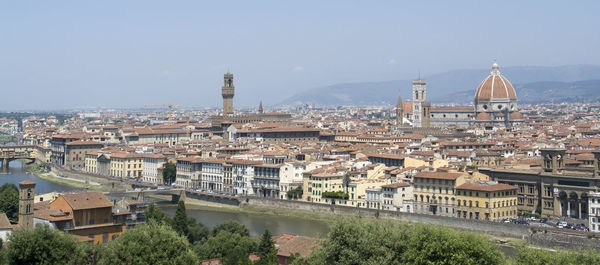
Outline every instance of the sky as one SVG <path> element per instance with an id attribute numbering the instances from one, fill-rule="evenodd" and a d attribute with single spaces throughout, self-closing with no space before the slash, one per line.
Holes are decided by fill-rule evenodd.
<path id="1" fill-rule="evenodd" d="M 600 15 L 600 1 L 309 1 L 158 1 L 154 0 L 126 1 L 22 1 L 0 0 L 0 110 L 46 110 L 80 108 L 137 108 L 149 104 L 179 104 L 184 108 L 218 107 L 222 105 L 221 90 L 223 75 L 229 69 L 234 75 L 234 107 L 257 107 L 261 99 L 265 106 L 273 105 L 303 90 L 339 83 L 396 80 L 460 69 L 488 69 L 494 57 L 503 66 L 552 66 L 578 64 L 600 64 Z"/>

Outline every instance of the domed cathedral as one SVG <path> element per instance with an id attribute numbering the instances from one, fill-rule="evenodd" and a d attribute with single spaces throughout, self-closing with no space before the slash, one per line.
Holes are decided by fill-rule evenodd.
<path id="1" fill-rule="evenodd" d="M 523 122 L 523 117 L 518 111 L 517 97 L 515 90 L 509 80 L 501 74 L 495 59 L 489 76 L 484 79 L 477 88 L 474 100 L 475 112 L 475 122 L 487 126 L 495 126 L 504 123 L 507 127 L 519 122 Z"/>
<path id="2" fill-rule="evenodd" d="M 426 81 L 420 78 L 413 81 L 413 100 L 402 103 L 403 108 L 403 112 L 397 112 L 397 116 L 401 113 L 406 119 L 404 123 L 413 127 L 424 128 L 430 127 L 437 128 L 441 128 L 449 126 L 455 126 L 464 128 L 472 126 L 482 126 L 486 128 L 499 127 L 509 127 L 518 123 L 523 122 L 523 116 L 518 111 L 517 98 L 516 93 L 512 85 L 505 77 L 501 75 L 497 62 L 494 60 L 491 73 L 481 82 L 476 91 L 474 105 L 470 107 L 431 107 L 430 103 L 426 101 Z M 396 109 L 400 109 L 400 98 Z M 402 125 L 399 121 L 397 124 Z"/>

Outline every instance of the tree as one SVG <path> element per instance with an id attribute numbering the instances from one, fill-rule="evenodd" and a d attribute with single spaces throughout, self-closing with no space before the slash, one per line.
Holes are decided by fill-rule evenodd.
<path id="1" fill-rule="evenodd" d="M 347 193 L 348 193 L 348 187 L 350 183 L 350 174 L 349 176 L 348 172 L 345 172 L 343 176 L 343 180 L 344 192 Z"/>
<path id="2" fill-rule="evenodd" d="M 163 166 L 163 173 L 162 171 L 163 178 L 163 182 L 168 185 L 172 184 L 175 181 L 176 177 L 176 166 L 174 163 L 170 162 L 166 162 Z"/>
<path id="3" fill-rule="evenodd" d="M 236 264 L 240 263 L 244 264 L 248 264 L 248 255 L 256 250 L 256 243 L 248 236 L 243 236 L 237 233 L 232 233 L 222 229 L 217 235 L 209 237 L 204 243 L 200 244 L 199 243 L 195 244 L 195 249 L 198 257 L 202 260 L 217 258 L 221 258 L 224 264 Z"/>
<path id="4" fill-rule="evenodd" d="M 504 255 L 491 243 L 489 239 L 477 234 L 468 232 L 461 232 L 440 226 L 422 225 L 415 225 L 411 232 L 408 246 L 402 258 L 403 263 L 412 264 L 474 264 L 504 264 Z"/>
<path id="5" fill-rule="evenodd" d="M 295 259 L 292 264 L 298 265 L 303 264 L 398 264 L 486 264 L 491 265 L 500 264 L 504 262 L 502 253 L 485 237 L 467 232 L 460 232 L 447 228 L 429 225 L 402 224 L 390 222 L 360 220 L 355 218 L 338 220 L 333 224 L 325 241 L 306 259 Z"/>
<path id="6" fill-rule="evenodd" d="M 103 245 L 97 244 L 80 243 L 78 246 L 79 246 L 81 255 L 79 262 L 73 262 L 73 265 L 95 265 L 99 264 L 102 257 Z"/>
<path id="7" fill-rule="evenodd" d="M 540 249 L 534 249 L 524 246 L 518 247 L 518 253 L 515 264 L 520 265 L 560 265 L 564 264 L 568 265 L 585 264 L 600 264 L 600 253 L 594 250 L 578 251 L 551 251 Z"/>
<path id="8" fill-rule="evenodd" d="M 406 239 L 408 238 L 406 228 L 396 223 L 386 222 L 367 221 L 363 219 L 340 219 L 332 224 L 328 236 L 325 240 L 306 260 L 302 259 L 296 259 L 293 264 L 318 264 L 316 265 L 343 264 L 355 265 L 362 264 L 400 264 L 402 255 L 405 251 Z"/>
<path id="9" fill-rule="evenodd" d="M 203 242 L 206 240 L 210 233 L 208 228 L 201 223 L 197 222 L 194 218 L 188 218 L 188 226 L 189 232 L 187 237 L 189 242 L 193 244 L 196 242 Z"/>
<path id="10" fill-rule="evenodd" d="M 221 231 L 227 231 L 234 234 L 239 234 L 239 235 L 248 237 L 250 235 L 249 231 L 247 227 L 237 222 L 233 221 L 226 221 L 215 226 L 212 231 L 212 235 L 215 236 Z"/>
<path id="11" fill-rule="evenodd" d="M 121 264 L 135 265 L 150 264 L 163 265 L 161 264 L 177 265 L 198 264 L 198 260 L 186 238 L 180 235 L 167 225 L 151 222 L 151 223 L 140 225 L 131 230 L 127 230 L 119 237 L 115 240 L 107 244 L 102 258 L 100 264 L 104 265 Z"/>
<path id="12" fill-rule="evenodd" d="M 11 221 L 16 222 L 18 221 L 18 213 L 19 193 L 18 188 L 14 184 L 8 183 L 4 183 L 0 188 L 0 212 L 4 212 Z"/>
<path id="13" fill-rule="evenodd" d="M 7 237 L 10 242 L 5 249 L 9 264 L 39 264 L 43 265 L 64 264 L 69 264 L 82 258 L 76 241 L 73 237 L 58 230 L 50 228 L 48 225 L 40 225 L 33 229 L 21 228 L 14 231 Z"/>
<path id="14" fill-rule="evenodd" d="M 288 199 L 296 199 L 301 198 L 303 193 L 303 189 L 302 186 L 299 186 L 294 189 L 288 190 L 286 194 Z"/>
<path id="15" fill-rule="evenodd" d="M 179 201 L 175 214 L 173 218 L 173 229 L 178 233 L 183 236 L 187 237 L 189 233 L 188 218 L 186 212 L 185 205 L 184 201 Z"/>
<path id="16" fill-rule="evenodd" d="M 163 223 L 165 218 L 165 214 L 153 203 L 150 203 L 145 211 L 145 216 L 148 222 L 150 222 Z"/>
<path id="17" fill-rule="evenodd" d="M 256 253 L 260 258 L 256 265 L 273 265 L 277 264 L 277 251 L 275 247 L 275 244 L 272 238 L 272 235 L 269 230 L 265 230 L 261 237 Z"/>

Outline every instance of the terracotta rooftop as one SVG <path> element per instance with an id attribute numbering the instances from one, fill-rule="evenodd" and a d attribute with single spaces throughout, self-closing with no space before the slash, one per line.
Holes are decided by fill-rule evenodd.
<path id="1" fill-rule="evenodd" d="M 516 188 L 518 187 L 505 184 L 494 182 L 485 182 L 479 181 L 475 182 L 467 182 L 455 188 L 458 189 L 464 190 L 485 191 L 500 191 L 511 190 L 518 189 Z"/>
<path id="2" fill-rule="evenodd" d="M 112 203 L 107 199 L 105 195 L 99 192 L 84 192 L 82 193 L 70 193 L 62 195 L 66 202 L 70 205 L 73 210 L 79 210 L 97 208 L 112 207 Z"/>
<path id="3" fill-rule="evenodd" d="M 283 234 L 273 237 L 278 250 L 276 255 L 288 257 L 296 253 L 297 253 L 303 258 L 307 257 L 318 245 L 318 240 L 314 238 L 302 236 L 291 234 Z"/>
<path id="4" fill-rule="evenodd" d="M 414 176 L 417 178 L 421 178 L 438 179 L 455 180 L 462 175 L 464 174 L 460 173 L 439 172 L 421 172 Z"/>
<path id="5" fill-rule="evenodd" d="M 4 230 L 7 229 L 12 229 L 13 227 L 5 213 L 1 212 L 0 213 L 0 229 Z"/>

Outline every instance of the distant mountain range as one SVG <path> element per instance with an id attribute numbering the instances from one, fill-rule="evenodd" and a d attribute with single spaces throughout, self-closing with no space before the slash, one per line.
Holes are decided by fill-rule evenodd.
<path id="1" fill-rule="evenodd" d="M 516 89 L 520 103 L 530 103 L 596 101 L 600 100 L 600 66 L 592 65 L 567 65 L 569 66 L 545 67 L 512 67 L 500 68 L 502 74 L 508 78 Z M 394 81 L 354 83 L 345 83 L 310 89 L 295 95 L 283 101 L 280 105 L 295 105 L 310 102 L 317 105 L 339 106 L 356 105 L 395 105 L 399 92 L 404 100 L 411 99 L 412 80 L 392 80 Z M 428 101 L 435 103 L 454 103 L 463 104 L 472 102 L 476 88 L 479 84 L 489 73 L 491 69 L 469 69 L 465 70 L 457 70 L 423 77 L 427 82 L 427 93 Z"/>

